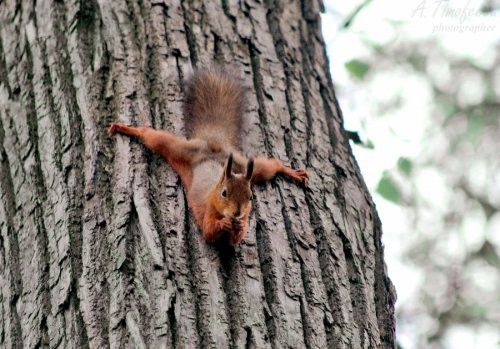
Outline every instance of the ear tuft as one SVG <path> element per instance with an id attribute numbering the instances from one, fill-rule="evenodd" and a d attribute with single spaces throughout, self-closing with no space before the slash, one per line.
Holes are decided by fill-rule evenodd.
<path id="1" fill-rule="evenodd" d="M 254 164 L 254 159 L 252 158 L 250 158 L 247 164 L 246 175 L 245 177 L 247 180 L 251 180 L 253 174 Z"/>

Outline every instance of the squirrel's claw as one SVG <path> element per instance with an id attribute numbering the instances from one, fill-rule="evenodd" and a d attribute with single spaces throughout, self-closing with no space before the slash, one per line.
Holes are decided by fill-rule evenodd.
<path id="1" fill-rule="evenodd" d="M 126 124 L 121 123 L 117 123 L 113 122 L 110 126 L 108 130 L 108 134 L 110 137 L 118 133 L 126 134 L 131 135 L 130 133 L 131 132 L 126 130 L 131 128 L 126 125 Z"/>
<path id="2" fill-rule="evenodd" d="M 112 123 L 108 130 L 108 135 L 111 137 L 115 134 L 117 133 L 118 125 L 117 123 Z"/>
<path id="3" fill-rule="evenodd" d="M 305 186 L 309 185 L 308 184 L 309 179 L 309 175 L 305 170 L 301 169 L 297 170 L 295 170 L 293 178 Z"/>

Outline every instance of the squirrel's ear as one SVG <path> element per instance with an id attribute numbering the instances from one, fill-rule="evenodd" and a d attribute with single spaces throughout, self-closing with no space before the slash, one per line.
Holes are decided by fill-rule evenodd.
<path id="1" fill-rule="evenodd" d="M 253 173 L 254 165 L 254 159 L 252 158 L 250 158 L 247 164 L 246 174 L 245 178 L 250 181 L 252 177 Z"/>
<path id="2" fill-rule="evenodd" d="M 226 178 L 230 178 L 232 175 L 232 171 L 233 157 L 232 153 L 231 153 L 228 158 L 224 171 L 225 175 Z"/>

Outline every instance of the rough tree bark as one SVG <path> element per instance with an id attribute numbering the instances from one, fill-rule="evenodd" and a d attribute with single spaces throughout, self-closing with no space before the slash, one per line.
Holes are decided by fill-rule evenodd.
<path id="1" fill-rule="evenodd" d="M 108 347 L 167 348 L 394 348 L 394 292 L 384 265 L 380 223 L 342 127 L 342 117 L 335 97 L 320 29 L 320 1 L 250 0 L 162 0 L 146 1 L 124 0 L 37 1 L 5 0 L 0 2 L 0 347 L 103 348 Z M 234 250 L 223 251 L 204 242 L 190 214 L 180 182 L 166 162 L 126 136 L 110 139 L 105 131 L 112 121 L 166 128 L 182 135 L 181 105 L 184 79 L 193 66 L 204 66 L 214 62 L 233 65 L 250 90 L 244 148 L 248 155 L 263 154 L 275 156 L 297 167 L 306 167 L 312 176 L 308 190 L 282 178 L 254 189 L 255 201 L 250 230 L 243 243 Z"/>

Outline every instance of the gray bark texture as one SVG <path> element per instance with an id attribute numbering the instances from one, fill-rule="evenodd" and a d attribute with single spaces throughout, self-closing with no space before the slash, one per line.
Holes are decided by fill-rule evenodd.
<path id="1" fill-rule="evenodd" d="M 273 0 L 166 0 L 162 1 L 110 0 L 5 0 L 0 3 L 0 345 L 5 348 L 356 348 L 393 348 L 395 343 L 394 290 L 385 270 L 380 224 L 375 209 L 352 154 L 333 89 L 320 28 L 321 2 Z M 190 212 L 178 177 L 164 160 L 128 137 L 109 138 L 106 130 L 112 121 L 167 129 L 181 136 L 184 131 L 181 112 L 184 80 L 194 66 L 201 67 L 215 63 L 232 66 L 249 90 L 244 141 L 245 154 L 274 156 L 295 167 L 308 169 L 311 178 L 308 189 L 281 178 L 254 188 L 254 207 L 246 240 L 234 249 L 205 244 Z"/>

